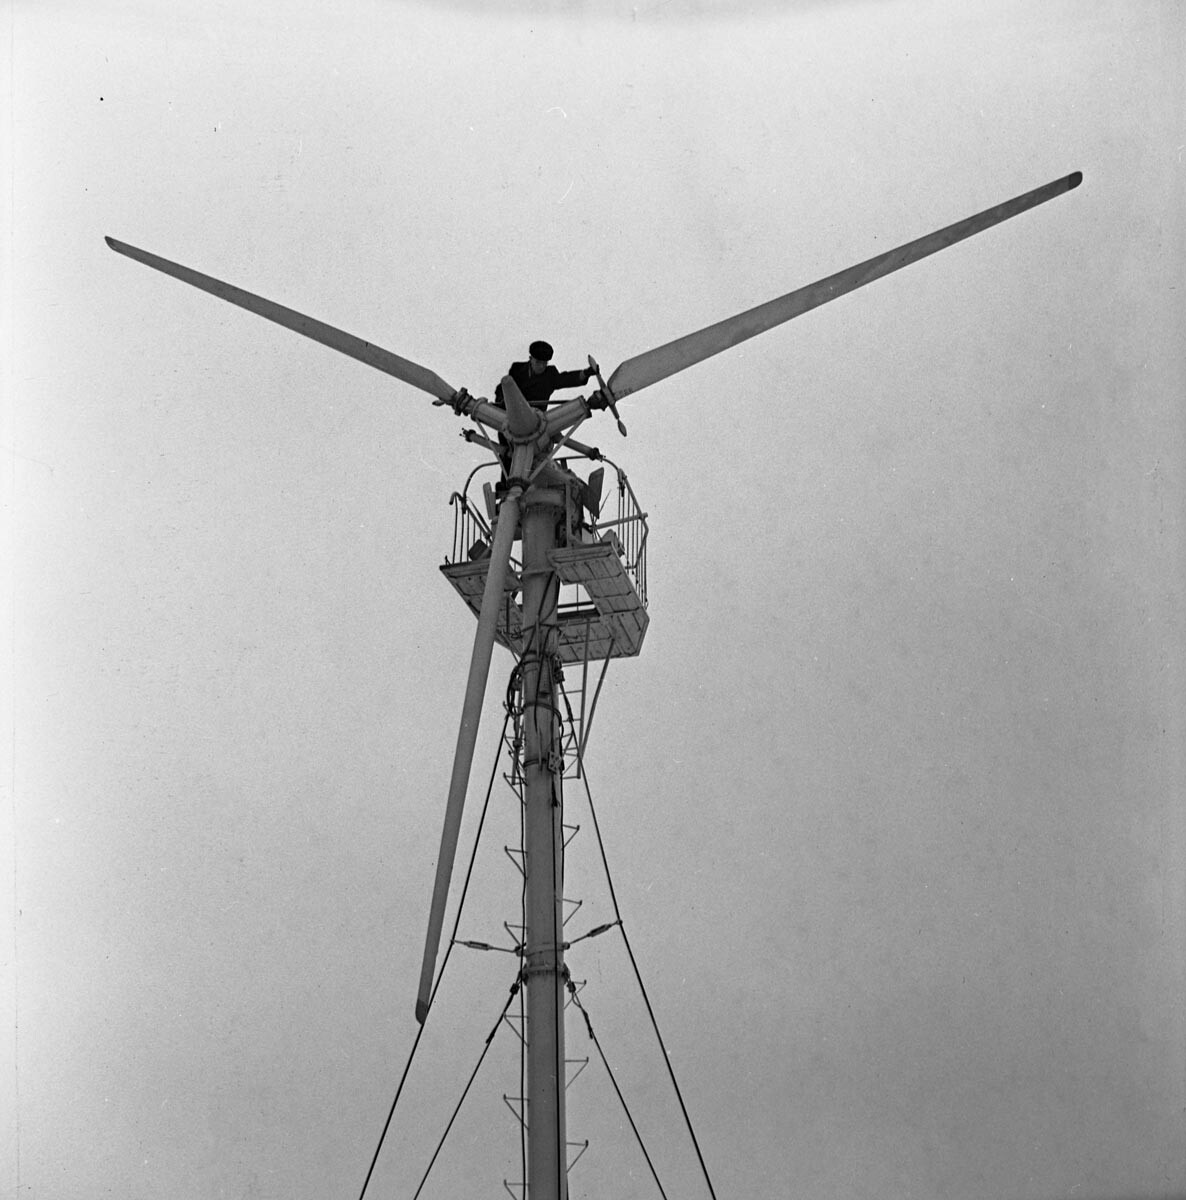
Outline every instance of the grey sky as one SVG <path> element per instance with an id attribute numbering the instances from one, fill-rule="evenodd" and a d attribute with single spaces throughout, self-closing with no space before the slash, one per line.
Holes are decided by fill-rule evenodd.
<path id="1" fill-rule="evenodd" d="M 627 442 L 601 417 L 582 431 L 625 467 L 651 519 L 650 631 L 640 659 L 611 666 L 591 747 L 590 774 L 622 908 L 719 1194 L 1042 1200 L 1186 1195 L 1186 682 L 1183 678 L 1183 15 L 1170 3 L 675 5 L 152 4 L 103 0 L 6 9 L 8 220 L 5 460 L 11 657 L 5 806 L 16 886 L 5 890 L 5 960 L 4 1195 L 25 1199 L 355 1196 L 410 1044 L 419 957 L 473 621 L 437 571 L 452 534 L 448 498 L 480 456 L 420 393 L 109 252 L 106 233 L 280 301 L 408 356 L 482 395 L 535 336 L 553 342 L 562 369 L 594 354 L 604 367 L 1080 168 L 1079 190 L 623 402 Z M 509 986 L 509 956 L 454 959 L 372 1193 L 408 1197 Z M 572 957 L 588 1008 L 674 1195 L 703 1195 L 621 949 L 607 936 Z M 503 1031 L 426 1195 L 495 1194 L 518 1169 L 518 1137 L 500 1097 L 518 1086 L 515 1047 Z M 572 1197 L 655 1195 L 596 1062 L 571 1091 L 571 1136 L 593 1141 L 571 1178 Z M 490 939 L 517 909 L 506 795 L 497 793 L 467 932 Z M 586 821 L 569 866 L 591 926 L 609 912 Z M 508 656 L 498 652 L 474 777 L 489 775 Z"/>

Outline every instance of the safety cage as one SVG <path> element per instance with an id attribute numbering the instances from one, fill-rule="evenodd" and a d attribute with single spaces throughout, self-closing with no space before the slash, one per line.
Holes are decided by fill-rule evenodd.
<path id="1" fill-rule="evenodd" d="M 563 662 L 580 663 L 639 654 L 647 626 L 646 575 L 647 514 L 642 511 L 625 473 L 606 458 L 585 482 L 572 473 L 573 458 L 558 463 L 574 481 L 566 489 L 565 522 L 557 547 L 548 556 L 560 580 L 557 652 Z M 480 508 L 470 497 L 471 486 L 482 470 L 498 471 L 495 463 L 480 465 L 469 477 L 462 491 L 453 493 L 454 526 L 451 552 L 440 569 L 476 617 L 481 609 L 497 512 L 494 479 L 482 482 Z M 524 649 L 520 562 L 515 545 L 512 552 L 495 639 L 518 656 Z"/>

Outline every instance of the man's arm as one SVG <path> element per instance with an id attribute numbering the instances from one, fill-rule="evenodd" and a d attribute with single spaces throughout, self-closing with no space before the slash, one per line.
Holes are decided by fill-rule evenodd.
<path id="1" fill-rule="evenodd" d="M 585 368 L 576 370 L 561 372 L 557 370 L 553 381 L 556 389 L 584 386 L 592 376 L 593 372 L 591 368 Z"/>

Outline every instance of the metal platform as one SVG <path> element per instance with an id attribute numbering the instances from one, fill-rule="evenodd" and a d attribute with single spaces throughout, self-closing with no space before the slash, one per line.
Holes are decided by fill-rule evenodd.
<path id="1" fill-rule="evenodd" d="M 488 571 L 489 557 L 476 560 L 442 564 L 440 569 L 472 611 L 475 618 L 479 615 Z M 504 601 L 499 611 L 496 641 L 518 653 L 523 639 L 521 605 L 515 601 L 522 583 L 520 576 L 513 566 L 509 566 L 504 587 Z"/>
<path id="2" fill-rule="evenodd" d="M 548 556 L 562 583 L 575 587 L 576 599 L 567 603 L 563 593 L 558 614 L 558 654 L 563 662 L 578 663 L 638 655 L 649 621 L 647 610 L 615 547 L 615 542 L 607 540 L 553 550 Z M 521 607 L 517 600 L 521 580 L 513 567 L 508 573 L 504 602 L 499 612 L 496 640 L 518 655 L 523 652 L 525 640 Z M 476 616 L 480 611 L 489 559 L 483 559 L 445 564 L 439 568 Z"/>
<path id="3" fill-rule="evenodd" d="M 608 658 L 635 656 L 639 653 L 649 621 L 648 613 L 614 545 L 607 540 L 551 551 L 549 558 L 563 584 L 577 584 L 591 603 L 567 609 L 562 602 L 559 617 L 559 653 L 564 662 L 595 661 Z"/>

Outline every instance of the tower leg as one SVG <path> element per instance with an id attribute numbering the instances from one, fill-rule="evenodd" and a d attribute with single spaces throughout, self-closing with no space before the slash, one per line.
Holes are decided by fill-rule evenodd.
<path id="1" fill-rule="evenodd" d="M 556 544 L 556 527 L 564 512 L 564 493 L 549 489 L 533 489 L 524 497 L 523 534 L 523 613 L 529 648 L 522 659 L 523 729 L 525 915 L 525 971 L 527 1059 L 528 1200 L 566 1200 L 566 1157 L 564 1003 L 566 974 L 563 959 L 563 841 L 558 703 L 552 656 L 555 650 L 559 583 L 547 555 Z"/>

